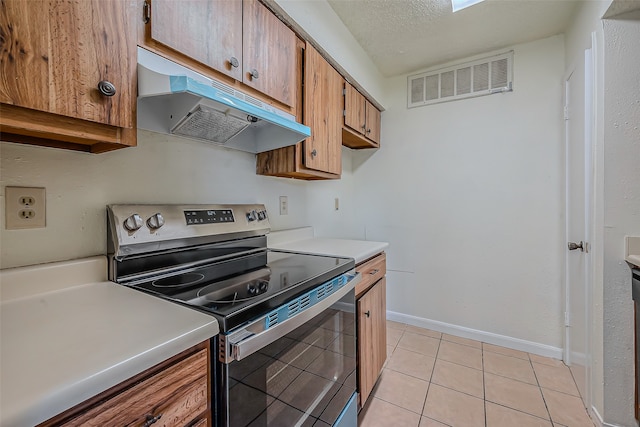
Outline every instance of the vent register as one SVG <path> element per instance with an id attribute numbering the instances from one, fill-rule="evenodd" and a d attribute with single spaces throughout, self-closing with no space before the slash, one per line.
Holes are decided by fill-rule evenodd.
<path id="1" fill-rule="evenodd" d="M 408 76 L 408 108 L 491 94 L 512 91 L 513 63 L 513 50 L 511 52 L 464 63 L 449 67 Z"/>

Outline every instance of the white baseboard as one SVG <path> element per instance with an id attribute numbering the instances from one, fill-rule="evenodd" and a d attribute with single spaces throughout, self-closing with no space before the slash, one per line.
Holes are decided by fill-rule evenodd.
<path id="1" fill-rule="evenodd" d="M 497 334 L 474 329 L 438 321 L 427 319 L 395 312 L 387 311 L 387 319 L 390 320 L 415 326 L 426 328 L 445 333 L 484 342 L 491 344 L 510 348 L 551 358 L 562 359 L 563 352 L 561 348 Z"/>

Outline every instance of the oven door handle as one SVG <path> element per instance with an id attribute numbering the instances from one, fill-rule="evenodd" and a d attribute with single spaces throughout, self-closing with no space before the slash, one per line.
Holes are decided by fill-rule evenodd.
<path id="1" fill-rule="evenodd" d="M 239 361 L 245 358 L 289 333 L 333 305 L 354 289 L 356 284 L 361 281 L 361 272 L 349 276 L 348 282 L 338 290 L 330 295 L 325 299 L 296 315 L 268 329 L 264 329 L 265 319 L 261 318 L 238 330 L 226 335 L 221 334 L 219 341 L 219 360 L 227 364 L 233 361 Z"/>

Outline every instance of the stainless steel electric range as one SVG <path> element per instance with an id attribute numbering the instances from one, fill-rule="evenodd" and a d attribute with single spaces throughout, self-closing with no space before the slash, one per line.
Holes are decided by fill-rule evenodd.
<path id="1" fill-rule="evenodd" d="M 268 215 L 263 205 L 111 205 L 107 207 L 108 227 L 109 278 L 113 281 L 193 308 L 215 316 L 222 332 L 212 339 L 212 413 L 217 426 L 357 426 L 355 303 L 354 286 L 361 279 L 354 271 L 354 259 L 267 250 L 266 235 L 270 229 Z"/>

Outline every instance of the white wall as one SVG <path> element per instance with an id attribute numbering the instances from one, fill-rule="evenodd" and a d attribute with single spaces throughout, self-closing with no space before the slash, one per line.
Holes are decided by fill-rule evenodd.
<path id="1" fill-rule="evenodd" d="M 382 90 L 383 78 L 371 60 L 335 13 L 326 0 L 273 0 L 318 43 L 325 49 L 327 53 L 351 75 L 375 100 L 384 105 L 385 101 Z"/>
<path id="2" fill-rule="evenodd" d="M 637 425 L 633 412 L 634 398 L 634 376 L 633 311 L 630 269 L 624 261 L 624 235 L 640 235 L 640 81 L 638 71 L 640 67 L 640 9 L 634 13 L 604 20 L 605 59 L 604 66 L 605 79 L 604 90 L 604 273 L 603 281 L 604 391 L 604 418 L 607 423 L 625 426 Z"/>
<path id="3" fill-rule="evenodd" d="M 366 224 L 365 237 L 389 241 L 388 260 L 388 310 L 560 348 L 562 343 L 563 200 L 563 164 L 562 78 L 564 71 L 563 36 L 557 36 L 515 47 L 514 92 L 445 103 L 411 109 L 406 109 L 406 76 L 389 79 L 386 89 L 387 108 L 382 119 L 382 143 L 379 152 L 354 155 L 355 190 L 360 219 Z"/>
<path id="4" fill-rule="evenodd" d="M 1 173 L 0 220 L 3 224 L 0 228 L 0 267 L 3 268 L 77 258 L 106 253 L 106 204 L 123 203 L 263 203 L 267 205 L 273 230 L 309 225 L 308 214 L 308 189 L 314 183 L 259 176 L 255 174 L 255 155 L 222 148 L 215 145 L 151 133 L 139 130 L 138 146 L 98 155 L 0 142 Z M 47 227 L 43 229 L 23 230 L 6 230 L 4 224 L 4 186 L 37 186 L 46 188 L 47 210 Z M 289 200 L 289 216 L 279 216 L 279 195 L 287 195 Z"/>

